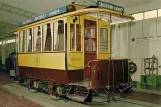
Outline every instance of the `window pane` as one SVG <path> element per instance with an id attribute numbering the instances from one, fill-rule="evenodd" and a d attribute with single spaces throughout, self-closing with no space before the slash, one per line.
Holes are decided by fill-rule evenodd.
<path id="1" fill-rule="evenodd" d="M 20 34 L 20 40 L 19 44 L 20 42 L 20 48 L 19 46 L 20 52 L 25 52 L 25 31 L 21 31 Z"/>
<path id="2" fill-rule="evenodd" d="M 94 45 L 96 45 L 95 41 L 96 43 L 95 38 L 95 34 L 94 36 L 95 32 L 94 28 L 89 28 L 85 30 L 85 41 L 86 51 L 96 51 L 96 46 Z"/>
<path id="3" fill-rule="evenodd" d="M 54 50 L 57 51 L 64 51 L 64 21 L 62 20 L 59 21 L 54 23 Z"/>
<path id="4" fill-rule="evenodd" d="M 13 43 L 15 42 L 15 39 L 10 39 L 12 40 L 8 40 L 7 39 L 6 44 Z"/>
<path id="5" fill-rule="evenodd" d="M 71 51 L 75 51 L 75 28 L 74 24 L 70 24 L 70 49 Z"/>
<path id="6" fill-rule="evenodd" d="M 39 25 L 38 27 L 34 28 L 34 51 L 41 51 L 41 30 Z"/>
<path id="7" fill-rule="evenodd" d="M 76 51 L 81 51 L 81 25 L 77 24 L 76 27 L 76 48 L 77 46 Z"/>
<path id="8" fill-rule="evenodd" d="M 160 17 L 161 15 L 161 9 L 158 9 L 158 17 Z"/>
<path id="9" fill-rule="evenodd" d="M 32 29 L 31 28 L 27 30 L 27 52 L 32 52 Z"/>
<path id="10" fill-rule="evenodd" d="M 101 28 L 100 31 L 100 51 L 103 52 L 107 52 L 108 44 L 108 30 L 105 28 Z"/>
<path id="11" fill-rule="evenodd" d="M 145 18 L 144 16 L 145 19 L 153 18 L 157 17 L 157 10 L 152 10 L 154 11 L 149 11 L 144 13 Z"/>
<path id="12" fill-rule="evenodd" d="M 143 20 L 143 13 L 139 13 L 131 15 L 136 19 L 133 21 L 142 20 Z"/>
<path id="13" fill-rule="evenodd" d="M 43 50 L 46 51 L 51 51 L 52 47 L 51 49 L 52 40 L 51 31 L 51 26 L 49 22 L 48 24 L 44 25 L 43 28 L 43 41 L 44 39 L 43 44 Z"/>

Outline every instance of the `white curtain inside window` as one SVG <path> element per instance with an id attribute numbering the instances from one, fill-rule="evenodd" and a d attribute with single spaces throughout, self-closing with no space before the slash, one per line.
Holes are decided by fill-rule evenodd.
<path id="1" fill-rule="evenodd" d="M 37 51 L 36 47 L 37 37 L 38 27 L 37 27 L 35 28 L 34 29 L 34 51 Z"/>
<path id="2" fill-rule="evenodd" d="M 54 25 L 54 50 L 58 50 L 59 39 L 58 36 L 58 22 L 55 22 Z"/>
<path id="3" fill-rule="evenodd" d="M 107 51 L 108 46 L 107 42 L 108 32 L 106 31 L 109 31 L 105 28 L 101 28 L 100 31 L 100 51 L 103 52 Z"/>
<path id="4" fill-rule="evenodd" d="M 28 52 L 29 44 L 29 40 L 31 40 L 31 37 L 29 35 L 29 28 L 27 31 L 27 45 L 26 49 Z"/>
<path id="5" fill-rule="evenodd" d="M 47 25 L 44 25 L 43 28 L 43 50 L 45 50 L 46 39 L 47 29 Z"/>
<path id="6" fill-rule="evenodd" d="M 20 52 L 22 52 L 23 48 L 23 41 L 24 43 L 23 38 L 23 31 L 21 31 L 20 34 Z"/>
<path id="7" fill-rule="evenodd" d="M 71 24 L 70 27 L 70 49 L 71 51 L 75 51 L 75 32 L 74 34 L 75 31 L 74 24 Z"/>

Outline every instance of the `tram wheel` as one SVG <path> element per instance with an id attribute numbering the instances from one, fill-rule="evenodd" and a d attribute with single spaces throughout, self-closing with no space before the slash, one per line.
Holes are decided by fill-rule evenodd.
<path id="1" fill-rule="evenodd" d="M 63 88 L 61 86 L 57 86 L 56 88 L 56 92 L 59 96 L 63 95 Z"/>

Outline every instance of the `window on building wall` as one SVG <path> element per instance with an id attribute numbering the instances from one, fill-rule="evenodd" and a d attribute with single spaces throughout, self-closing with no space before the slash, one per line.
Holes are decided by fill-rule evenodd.
<path id="1" fill-rule="evenodd" d="M 31 28 L 27 30 L 27 48 L 26 46 L 27 52 L 32 52 L 32 38 L 33 40 L 32 33 L 32 28 Z"/>
<path id="2" fill-rule="evenodd" d="M 15 39 L 9 39 L 11 40 L 6 40 L 6 44 L 12 43 L 16 42 Z"/>
<path id="3" fill-rule="evenodd" d="M 24 30 L 20 32 L 19 41 L 20 41 L 19 44 L 20 47 L 19 48 L 20 53 L 21 52 L 25 52 L 25 31 Z"/>
<path id="4" fill-rule="evenodd" d="M 158 17 L 160 17 L 161 15 L 161 9 L 158 9 Z"/>
<path id="5" fill-rule="evenodd" d="M 65 43 L 64 38 L 64 22 L 65 21 L 62 20 L 58 21 L 54 23 L 54 28 L 53 26 L 54 30 L 54 47 L 53 45 L 54 51 L 64 51 L 64 41 Z"/>
<path id="6" fill-rule="evenodd" d="M 81 51 L 81 25 L 77 24 L 76 25 L 76 51 Z"/>
<path id="7" fill-rule="evenodd" d="M 144 19 L 155 18 L 157 17 L 157 10 L 154 10 L 150 11 L 144 12 Z"/>
<path id="8" fill-rule="evenodd" d="M 43 51 L 51 51 L 52 49 L 52 39 L 51 30 L 51 26 L 49 22 L 48 24 L 44 25 L 43 28 Z"/>
<path id="9" fill-rule="evenodd" d="M 34 51 L 41 51 L 41 37 L 42 39 L 41 34 L 41 29 L 39 25 L 38 27 L 34 28 Z"/>
<path id="10" fill-rule="evenodd" d="M 100 31 L 100 44 L 99 42 L 100 46 L 100 51 L 103 52 L 107 52 L 108 46 L 108 30 L 105 28 L 101 28 Z"/>
<path id="11" fill-rule="evenodd" d="M 143 20 L 144 19 L 143 14 L 144 13 L 139 13 L 131 15 L 136 19 L 133 21 Z"/>

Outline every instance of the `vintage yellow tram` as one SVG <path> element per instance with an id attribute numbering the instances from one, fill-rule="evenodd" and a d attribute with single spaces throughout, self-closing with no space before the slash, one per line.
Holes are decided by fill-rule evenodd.
<path id="1" fill-rule="evenodd" d="M 66 6 L 62 7 L 29 20 L 22 22 L 22 26 L 12 31 L 13 33 L 17 33 L 18 41 L 18 63 L 20 74 L 21 79 L 27 80 L 28 88 L 39 88 L 41 82 L 48 82 L 48 90 L 51 95 L 57 95 L 59 96 L 64 95 L 72 99 L 84 102 L 85 101 L 92 101 L 92 90 L 106 89 L 113 86 L 113 84 L 124 83 L 128 82 L 128 59 L 110 59 L 111 47 L 110 26 L 117 23 L 130 21 L 134 19 L 133 17 L 124 13 L 121 7 L 99 1 L 97 6 L 86 7 L 81 5 L 75 4 L 70 4 Z M 78 88 L 78 87 L 82 90 L 84 88 L 88 90 L 87 95 L 84 97 L 74 95 Z M 115 67 L 114 74 L 111 70 L 110 64 Z M 68 91 L 63 91 L 69 86 Z"/>

